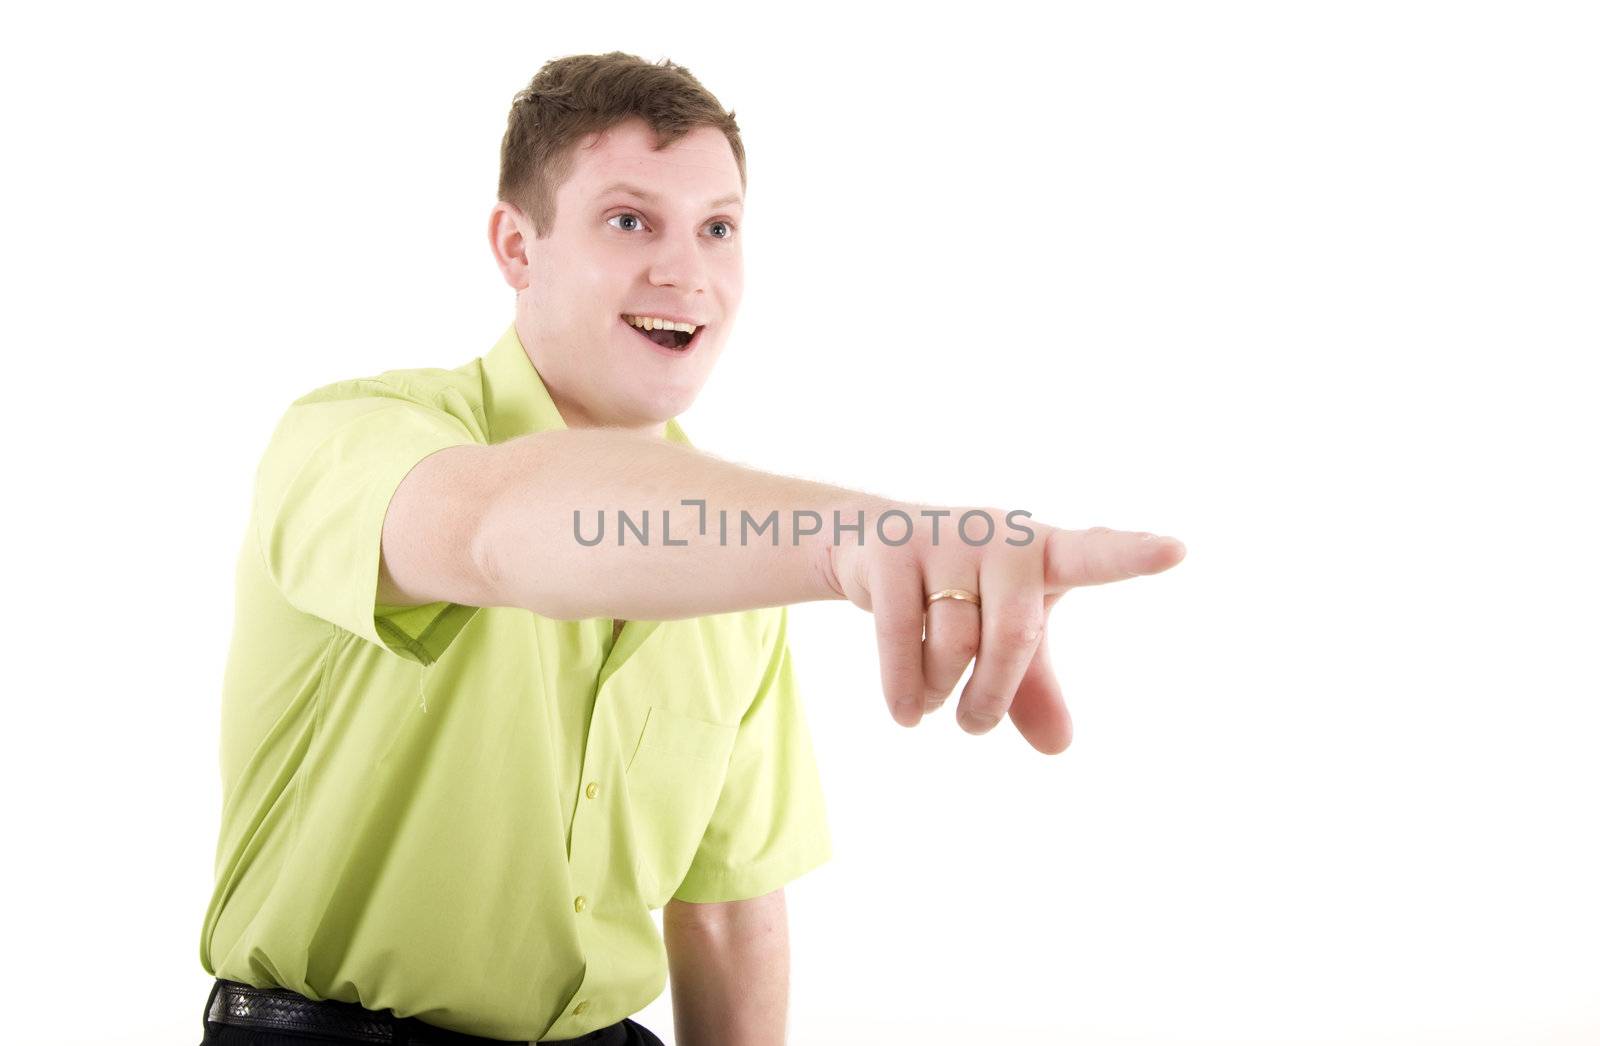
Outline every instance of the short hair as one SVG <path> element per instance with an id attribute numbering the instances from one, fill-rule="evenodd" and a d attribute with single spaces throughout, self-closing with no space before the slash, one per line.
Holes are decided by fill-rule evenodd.
<path id="1" fill-rule="evenodd" d="M 546 238 L 555 226 L 557 189 L 573 171 L 576 147 L 589 135 L 604 131 L 631 118 L 642 118 L 656 135 L 655 149 L 664 149 L 698 127 L 712 127 L 723 132 L 730 145 L 740 174 L 742 192 L 746 187 L 745 155 L 734 111 L 724 110 L 720 102 L 684 67 L 664 58 L 655 63 L 615 50 L 606 54 L 568 56 L 549 60 L 513 99 L 501 148 L 498 199 L 514 204 L 532 219 L 536 238 Z"/>

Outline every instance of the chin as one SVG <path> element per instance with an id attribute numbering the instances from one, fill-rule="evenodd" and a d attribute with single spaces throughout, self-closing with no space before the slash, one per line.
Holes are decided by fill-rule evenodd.
<path id="1" fill-rule="evenodd" d="M 647 406 L 647 413 L 659 422 L 664 422 L 685 412 L 691 407 L 698 397 L 699 390 L 698 386 L 691 390 L 673 390 L 669 392 L 664 390 L 663 395 L 654 398 Z"/>

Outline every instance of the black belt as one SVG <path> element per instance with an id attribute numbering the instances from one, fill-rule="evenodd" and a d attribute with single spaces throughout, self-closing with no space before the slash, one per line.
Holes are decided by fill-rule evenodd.
<path id="1" fill-rule="evenodd" d="M 218 978 L 208 1001 L 206 1017 L 210 1023 L 240 1026 L 283 1033 L 329 1036 L 361 1043 L 388 1044 L 395 1046 L 563 1046 L 570 1043 L 591 1046 L 625 1046 L 629 1039 L 625 1021 L 573 1039 L 543 1040 L 533 1043 L 479 1037 L 430 1025 L 415 1018 L 397 1018 L 392 1010 L 372 1011 L 355 1004 L 332 1000 L 317 1001 L 283 988 L 259 988 Z"/>

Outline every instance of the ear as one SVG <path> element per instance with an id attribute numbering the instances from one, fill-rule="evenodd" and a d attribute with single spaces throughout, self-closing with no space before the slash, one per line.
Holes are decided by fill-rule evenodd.
<path id="1" fill-rule="evenodd" d="M 531 267 L 527 252 L 533 236 L 532 224 L 527 217 L 516 205 L 503 200 L 496 203 L 489 216 L 488 231 L 491 249 L 496 263 L 509 286 L 518 291 L 529 285 Z"/>

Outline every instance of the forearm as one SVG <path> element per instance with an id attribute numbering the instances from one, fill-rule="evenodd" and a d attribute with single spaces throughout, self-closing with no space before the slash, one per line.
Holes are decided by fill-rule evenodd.
<path id="1" fill-rule="evenodd" d="M 789 961 L 786 903 L 782 889 L 760 898 L 717 905 L 695 905 L 671 900 L 663 912 L 663 932 L 669 956 L 675 1039 L 679 1046 L 784 1046 L 786 1039 Z"/>
<path id="2" fill-rule="evenodd" d="M 568 429 L 536 434 L 502 444 L 475 541 L 496 605 L 519 606 L 560 620 L 596 617 L 667 620 L 840 597 L 827 578 L 827 545 L 834 543 L 836 517 L 843 528 L 862 521 L 863 531 L 842 530 L 842 541 L 858 541 L 890 500 L 870 494 L 746 468 L 684 446 L 608 429 Z M 621 526 L 622 514 L 641 530 L 648 523 L 648 540 Z M 796 509 L 817 513 L 797 520 Z M 821 523 L 817 534 L 798 533 Z"/>

